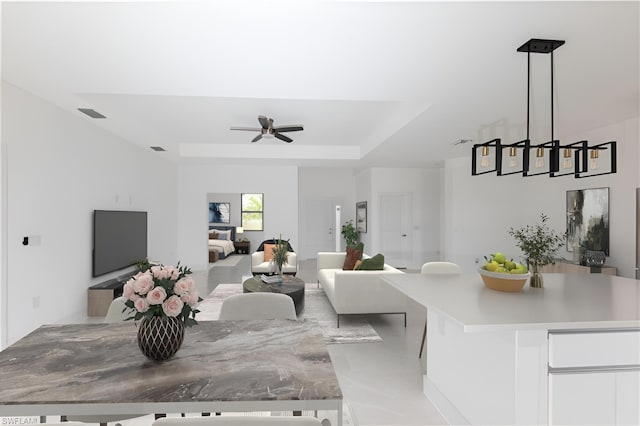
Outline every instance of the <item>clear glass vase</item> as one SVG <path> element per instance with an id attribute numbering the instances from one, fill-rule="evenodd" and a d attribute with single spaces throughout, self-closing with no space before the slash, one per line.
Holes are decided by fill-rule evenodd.
<path id="1" fill-rule="evenodd" d="M 535 288 L 543 288 L 544 286 L 543 277 L 541 273 L 539 271 L 539 265 L 536 263 L 532 265 L 531 272 L 532 274 L 530 278 L 530 287 Z"/>

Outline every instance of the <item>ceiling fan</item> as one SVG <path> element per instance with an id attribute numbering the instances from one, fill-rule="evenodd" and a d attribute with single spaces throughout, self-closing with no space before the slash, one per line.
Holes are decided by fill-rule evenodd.
<path id="1" fill-rule="evenodd" d="M 289 125 L 273 127 L 273 119 L 261 115 L 257 117 L 261 127 L 242 127 L 232 126 L 229 130 L 258 131 L 261 133 L 250 142 L 256 142 L 263 138 L 272 138 L 274 137 L 288 143 L 290 143 L 294 140 L 280 133 L 285 132 L 300 131 L 304 130 L 302 125 Z"/>

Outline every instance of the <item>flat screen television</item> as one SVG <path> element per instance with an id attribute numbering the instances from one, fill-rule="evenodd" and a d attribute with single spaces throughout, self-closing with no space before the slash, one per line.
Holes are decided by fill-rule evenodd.
<path id="1" fill-rule="evenodd" d="M 147 258 L 147 212 L 133 211 L 122 211 L 94 210 L 93 219 L 93 260 L 92 265 L 93 277 L 95 277 L 133 265 Z"/>

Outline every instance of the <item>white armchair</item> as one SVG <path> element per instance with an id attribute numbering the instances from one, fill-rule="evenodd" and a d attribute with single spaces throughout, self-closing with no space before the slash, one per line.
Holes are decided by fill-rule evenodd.
<path id="1" fill-rule="evenodd" d="M 275 244 L 275 241 L 272 239 L 263 241 L 257 249 L 251 256 L 251 271 L 253 275 L 268 274 L 274 272 L 274 266 L 269 259 L 265 260 L 264 245 L 267 244 Z M 293 275 L 297 274 L 297 256 L 289 243 L 287 261 L 283 266 L 283 273 Z"/>

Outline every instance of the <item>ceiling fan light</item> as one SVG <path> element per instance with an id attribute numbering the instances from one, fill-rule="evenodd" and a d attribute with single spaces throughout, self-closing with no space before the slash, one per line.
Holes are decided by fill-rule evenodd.
<path id="1" fill-rule="evenodd" d="M 274 137 L 273 133 L 272 133 L 267 132 L 263 134 L 263 138 L 268 139 L 273 139 Z"/>

